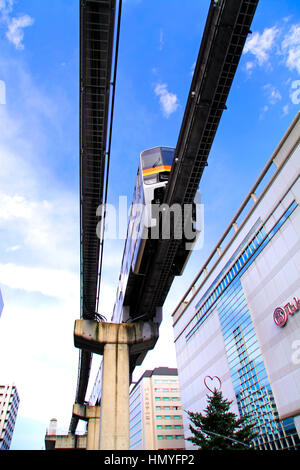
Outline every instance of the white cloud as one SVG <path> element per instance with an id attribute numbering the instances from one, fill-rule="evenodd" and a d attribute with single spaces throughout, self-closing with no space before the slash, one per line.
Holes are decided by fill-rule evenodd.
<path id="1" fill-rule="evenodd" d="M 1 363 L 1 380 L 16 383 L 21 399 L 18 417 L 26 416 L 44 422 L 46 427 L 50 418 L 57 417 L 67 430 L 72 410 L 72 398 L 75 397 L 78 361 L 78 351 L 74 346 L 73 334 L 74 322 L 80 315 L 80 289 L 79 268 L 80 256 L 79 233 L 79 208 L 77 186 L 72 181 L 71 169 L 67 176 L 56 171 L 61 161 L 70 169 L 77 161 L 70 152 L 70 140 L 74 141 L 74 134 L 69 122 L 68 114 L 73 105 L 59 84 L 52 87 L 46 86 L 47 80 L 35 84 L 27 65 L 13 54 L 11 56 L 2 54 L 0 58 L 1 77 L 6 83 L 6 106 L 0 106 L 0 126 L 1 130 L 0 149 L 0 253 L 0 287 L 3 295 L 4 307 L 0 321 L 0 357 L 6 357 Z M 6 32 L 15 47 L 23 48 L 23 29 L 32 22 L 27 15 L 19 16 L 12 11 L 13 2 L 0 0 L 0 23 L 3 38 Z M 58 145 L 63 134 L 67 147 Z"/>
<path id="2" fill-rule="evenodd" d="M 27 201 L 24 197 L 17 194 L 12 196 L 5 194 L 0 194 L 0 224 L 9 220 L 17 218 L 28 219 L 32 216 L 35 208 L 35 204 Z"/>
<path id="3" fill-rule="evenodd" d="M 6 16 L 7 15 L 12 11 L 14 0 L 0 0 L 0 12 L 2 16 Z"/>
<path id="4" fill-rule="evenodd" d="M 34 303 L 29 306 L 24 306 L 19 296 L 14 294 L 14 300 L 5 303 L 4 309 L 1 319 L 0 338 L 1 354 L 6 360 L 1 362 L 1 380 L 7 383 L 15 382 L 20 396 L 20 405 L 18 417 L 25 416 L 45 423 L 45 429 L 48 424 L 48 420 L 54 416 L 67 428 L 71 417 L 72 401 L 76 388 L 76 371 L 78 360 L 78 351 L 74 346 L 73 333 L 74 323 L 77 312 L 75 302 L 65 302 L 61 305 L 41 306 Z"/>
<path id="5" fill-rule="evenodd" d="M 11 15 L 13 10 L 14 0 L 0 0 L 0 22 L 6 25 L 7 29 L 6 36 L 9 41 L 19 50 L 24 49 L 23 38 L 24 40 L 24 33 L 23 29 L 32 25 L 35 21 L 28 14 L 24 14 L 19 16 L 13 17 Z"/>
<path id="6" fill-rule="evenodd" d="M 179 105 L 178 103 L 178 99 L 176 95 L 176 94 L 169 92 L 167 88 L 167 84 L 157 84 L 155 88 L 155 94 L 160 97 L 159 98 L 162 109 L 165 116 L 168 117 L 173 113 L 175 112 Z"/>
<path id="7" fill-rule="evenodd" d="M 8 30 L 6 34 L 6 36 L 11 43 L 15 45 L 16 49 L 24 49 L 24 46 L 22 42 L 24 37 L 24 33 L 23 28 L 27 27 L 32 25 L 34 21 L 29 15 L 24 15 L 19 17 L 15 17 L 10 20 L 8 24 Z"/>
<path id="8" fill-rule="evenodd" d="M 6 252 L 13 252 L 17 251 L 21 249 L 21 246 L 19 245 L 13 245 L 15 246 L 8 247 L 6 250 Z"/>
<path id="9" fill-rule="evenodd" d="M 6 85 L 4 81 L 2 80 L 0 80 L 0 105 L 5 105 L 6 103 Z"/>
<path id="10" fill-rule="evenodd" d="M 0 264 L 0 284 L 5 285 L 13 289 L 19 289 L 31 292 L 38 292 L 46 296 L 48 296 L 63 299 L 72 299 L 78 297 L 79 293 L 79 276 L 71 272 L 65 270 L 34 267 L 24 266 L 20 266 L 10 263 L 5 264 Z"/>
<path id="11" fill-rule="evenodd" d="M 275 43 L 275 38 L 279 35 L 279 30 L 276 26 L 269 28 L 265 29 L 262 34 L 255 32 L 252 36 L 247 39 L 244 49 L 244 54 L 250 53 L 254 55 L 259 65 L 261 66 L 266 63 L 269 59 L 269 54 Z"/>
<path id="12" fill-rule="evenodd" d="M 260 115 L 259 113 L 259 118 L 260 120 L 264 118 L 264 115 L 268 112 L 269 108 L 268 104 L 267 106 L 266 104 L 261 110 Z"/>
<path id="13" fill-rule="evenodd" d="M 255 63 L 252 61 L 248 61 L 246 64 L 246 69 L 247 71 L 251 71 L 255 66 Z"/>
<path id="14" fill-rule="evenodd" d="M 292 71 L 295 70 L 300 74 L 300 24 L 292 24 L 287 31 L 288 26 L 287 24 L 290 18 L 284 18 L 280 27 L 275 26 L 265 29 L 262 34 L 255 32 L 252 36 L 247 39 L 243 53 L 246 54 L 251 53 L 256 59 L 246 62 L 246 70 L 251 72 L 255 65 L 261 66 L 266 65 L 270 66 L 275 58 L 274 54 L 271 62 L 271 53 L 275 52 L 278 57 L 281 56 L 284 60 L 280 62 L 289 68 L 288 69 Z"/>
<path id="15" fill-rule="evenodd" d="M 286 64 L 288 68 L 292 71 L 292 70 L 296 69 L 300 75 L 300 24 L 296 24 L 291 26 L 289 31 L 284 37 L 282 44 L 282 51 L 286 56 Z"/>
<path id="16" fill-rule="evenodd" d="M 62 268 L 73 271 L 78 269 L 79 259 L 79 251 L 77 231 L 78 216 L 77 211 L 77 201 L 76 196 L 66 192 L 49 194 L 49 200 L 35 199 L 26 196 L 27 192 L 24 187 L 23 195 L 0 193 L 0 226 L 3 235 L 0 245 L 4 251 L 12 256 L 15 251 L 8 248 L 12 245 L 23 247 L 22 252 L 26 260 L 34 260 L 35 265 L 45 265 L 52 269 Z M 22 172 L 17 171 L 14 173 L 22 178 Z M 11 261 L 11 257 L 7 260 Z"/>
<path id="17" fill-rule="evenodd" d="M 15 252 L 6 250 L 14 245 L 22 246 L 22 258 L 41 266 L 45 265 L 51 268 L 78 269 L 79 259 L 79 244 L 78 221 L 79 215 L 78 198 L 76 190 L 67 190 L 51 173 L 51 169 L 47 164 L 47 152 L 53 152 L 47 136 L 39 123 L 38 117 L 43 110 L 42 95 L 40 95 L 41 106 L 33 106 L 30 113 L 26 112 L 27 108 L 26 100 L 23 100 L 23 108 L 12 113 L 10 106 L 0 107 L 0 124 L 2 132 L 0 146 L 1 163 L 0 168 L 0 225 L 2 233 L 0 247 L 4 253 L 9 253 L 5 260 L 11 262 L 16 261 L 12 256 Z M 56 112 L 54 108 L 50 117 L 46 115 L 47 123 L 55 119 Z M 33 84 L 26 80 L 30 87 L 30 96 L 36 95 Z M 46 102 L 51 101 L 46 96 Z"/>
<path id="18" fill-rule="evenodd" d="M 283 106 L 282 110 L 283 112 L 283 116 L 287 115 L 289 111 L 289 106 L 288 104 L 284 106 Z"/>
<path id="19" fill-rule="evenodd" d="M 265 94 L 266 94 L 268 98 L 269 104 L 273 105 L 275 104 L 282 99 L 282 97 L 278 89 L 274 86 L 270 84 L 266 84 L 263 88 L 264 88 Z"/>

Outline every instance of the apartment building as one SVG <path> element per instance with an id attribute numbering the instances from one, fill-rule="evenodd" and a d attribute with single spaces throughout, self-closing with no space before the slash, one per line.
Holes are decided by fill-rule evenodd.
<path id="1" fill-rule="evenodd" d="M 9 450 L 15 426 L 18 411 L 19 403 L 19 397 L 17 389 L 15 385 L 0 385 L 0 450 Z"/>
<path id="2" fill-rule="evenodd" d="M 164 367 L 159 367 L 152 370 L 146 370 L 130 391 L 130 449 L 135 450 L 154 450 L 185 449 L 185 444 L 183 432 L 181 400 L 178 379 L 177 369 Z"/>

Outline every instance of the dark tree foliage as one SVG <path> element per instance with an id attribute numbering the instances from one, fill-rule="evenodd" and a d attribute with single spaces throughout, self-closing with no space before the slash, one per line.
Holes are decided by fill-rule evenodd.
<path id="1" fill-rule="evenodd" d="M 232 403 L 222 396 L 222 392 L 215 390 L 212 396 L 208 396 L 208 404 L 203 414 L 199 413 L 187 412 L 192 423 L 189 427 L 193 435 L 187 439 L 202 450 L 248 450 L 252 440 L 256 435 L 253 431 L 254 424 L 248 424 L 249 416 L 244 416 L 240 418 L 234 413 L 229 411 Z"/>

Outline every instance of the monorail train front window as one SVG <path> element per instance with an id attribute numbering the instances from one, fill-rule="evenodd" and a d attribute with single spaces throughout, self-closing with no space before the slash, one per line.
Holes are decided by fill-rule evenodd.
<path id="1" fill-rule="evenodd" d="M 157 147 L 152 149 L 144 151 L 141 155 L 141 159 L 143 171 L 143 179 L 145 184 L 154 184 L 160 181 L 167 181 L 170 173 L 174 155 L 174 149 L 166 147 Z"/>
<path id="2" fill-rule="evenodd" d="M 175 149 L 169 148 L 161 148 L 163 164 L 165 165 L 169 165 L 171 166 L 173 162 L 174 155 Z"/>
<path id="3" fill-rule="evenodd" d="M 141 156 L 142 158 L 142 162 L 143 170 L 157 167 L 163 165 L 171 166 L 173 161 L 174 153 L 174 149 L 166 147 L 158 147 L 148 150 L 144 151 Z"/>
<path id="4" fill-rule="evenodd" d="M 147 150 L 142 153 L 142 162 L 143 170 L 152 168 L 163 164 L 162 159 L 160 148 L 156 148 L 156 149 Z"/>

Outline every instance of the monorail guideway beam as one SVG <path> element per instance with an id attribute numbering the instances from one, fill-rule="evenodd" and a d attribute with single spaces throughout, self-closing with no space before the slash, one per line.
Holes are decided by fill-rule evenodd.
<path id="1" fill-rule="evenodd" d="M 163 202 L 170 207 L 174 204 L 179 204 L 183 207 L 193 202 L 220 122 L 243 49 L 259 0 L 218 0 L 211 3 L 191 85 L 174 157 L 174 162 Z M 155 307 L 162 306 L 168 293 L 176 273 L 177 267 L 181 262 L 180 251 L 181 247 L 180 240 L 173 238 L 169 240 L 160 240 L 155 251 L 141 297 L 141 302 L 136 309 L 142 314 L 151 315 Z"/>
<path id="2" fill-rule="evenodd" d="M 106 152 L 111 91 L 111 75 L 113 52 L 116 0 L 80 0 L 80 276 L 81 280 L 80 305 L 80 318 L 95 318 L 97 307 L 99 263 L 102 246 L 96 232 L 97 221 L 96 210 L 103 202 L 105 178 L 108 156 Z M 79 404 L 84 403 L 91 368 L 92 354 L 86 351 L 79 351 L 78 375 L 75 402 Z M 73 415 L 70 424 L 70 432 L 74 434 L 78 421 L 78 417 Z"/>

